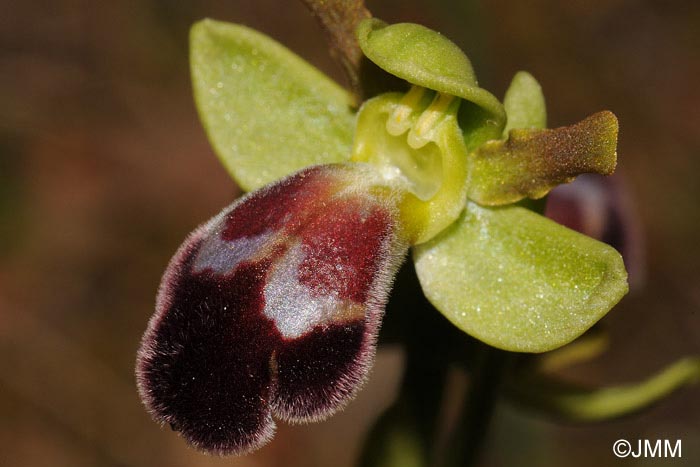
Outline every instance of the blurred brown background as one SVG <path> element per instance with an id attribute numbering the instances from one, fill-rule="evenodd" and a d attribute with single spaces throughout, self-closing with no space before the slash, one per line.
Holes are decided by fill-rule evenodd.
<path id="1" fill-rule="evenodd" d="M 252 465 L 350 466 L 366 426 L 389 400 L 398 377 L 393 353 L 381 355 L 374 379 L 346 412 L 322 424 L 300 427 L 280 426 L 275 441 L 257 454 L 241 459 L 209 458 L 187 448 L 179 437 L 153 423 L 137 401 L 133 372 L 135 352 L 151 311 L 161 272 L 186 234 L 231 201 L 239 193 L 212 153 L 197 118 L 190 93 L 187 54 L 188 27 L 203 16 L 243 23 L 267 32 L 339 80 L 341 75 L 327 55 L 322 33 L 301 3 L 269 0 L 176 2 L 163 0 L 123 0 L 97 3 L 85 0 L 1 1 L 0 6 L 0 466 L 165 466 Z M 425 1 L 368 1 L 373 14 L 390 22 L 415 21 L 442 31 L 468 52 L 483 85 L 501 97 L 514 71 L 528 69 L 544 86 L 551 126 L 567 125 L 603 108 L 613 110 L 621 121 L 619 164 L 645 236 L 645 285 L 623 301 L 604 321 L 612 335 L 612 346 L 606 357 L 572 369 L 569 376 L 593 383 L 618 383 L 641 378 L 684 354 L 700 354 L 700 184 L 697 180 L 700 169 L 700 1 L 559 0 Z M 643 414 L 614 422 L 585 426 L 555 424 L 502 404 L 491 429 L 483 465 L 700 465 L 700 394 L 697 387 L 687 388 Z M 683 459 L 616 460 L 610 448 L 617 438 L 683 439 Z"/>

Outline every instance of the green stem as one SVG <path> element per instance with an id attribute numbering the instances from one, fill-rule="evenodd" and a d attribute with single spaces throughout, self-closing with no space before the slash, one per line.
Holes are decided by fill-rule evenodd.
<path id="1" fill-rule="evenodd" d="M 446 369 L 444 365 L 437 365 L 425 359 L 424 355 L 409 347 L 407 351 L 407 365 L 398 400 L 380 418 L 370 432 L 364 446 L 359 465 L 366 467 L 425 467 L 430 465 L 429 459 L 433 445 L 441 402 Z"/>
<path id="2" fill-rule="evenodd" d="M 476 465 L 479 459 L 498 397 L 504 371 L 507 367 L 512 354 L 489 346 L 479 342 L 475 356 L 476 360 L 471 375 L 470 386 L 462 416 L 447 445 L 445 467 L 464 467 Z"/>
<path id="3" fill-rule="evenodd" d="M 412 266 L 408 265 L 399 272 L 397 279 L 397 291 L 388 306 L 381 337 L 386 340 L 394 339 L 403 343 L 406 357 L 404 374 L 397 401 L 381 417 L 369 433 L 362 452 L 359 465 L 366 467 L 426 467 L 430 465 L 430 456 L 433 450 L 448 364 L 447 354 L 454 347 L 452 337 L 457 332 L 453 326 L 431 307 L 420 292 L 420 286 Z"/>
<path id="4" fill-rule="evenodd" d="M 359 464 L 365 467 L 462 467 L 472 465 L 477 461 L 497 398 L 502 376 L 514 354 L 499 350 L 465 336 L 428 304 L 424 297 L 414 292 L 421 290 L 412 267 L 401 269 L 397 283 L 402 293 L 397 293 L 389 304 L 383 330 L 383 338 L 392 337 L 404 343 L 406 352 L 406 367 L 398 400 L 378 421 L 368 435 Z M 443 409 L 453 410 L 452 406 L 443 406 L 449 367 L 456 362 L 472 362 L 470 385 L 464 409 L 454 429 L 446 425 Z M 441 427 L 450 430 L 444 437 L 440 431 Z"/>

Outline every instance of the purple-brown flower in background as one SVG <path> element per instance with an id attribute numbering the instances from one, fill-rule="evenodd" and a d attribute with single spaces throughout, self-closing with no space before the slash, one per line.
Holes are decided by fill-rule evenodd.
<path id="1" fill-rule="evenodd" d="M 637 214 L 637 207 L 622 174 L 617 173 L 609 178 L 593 174 L 583 174 L 571 183 L 556 187 L 548 196 L 545 212 L 546 216 L 565 226 L 611 245 L 622 254 L 629 277 L 630 288 L 633 292 L 644 284 L 645 276 L 644 237 Z"/>

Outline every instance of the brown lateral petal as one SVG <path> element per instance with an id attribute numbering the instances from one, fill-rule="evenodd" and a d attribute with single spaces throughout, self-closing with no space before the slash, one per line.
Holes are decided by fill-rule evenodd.
<path id="1" fill-rule="evenodd" d="M 483 205 L 498 205 L 514 203 L 526 197 L 536 199 L 544 196 L 557 185 L 569 182 L 582 173 L 596 173 L 606 175 L 613 173 L 616 165 L 616 152 L 618 125 L 615 115 L 607 110 L 592 115 L 580 122 L 573 125 L 554 129 L 512 129 L 506 141 L 489 141 L 477 149 L 471 156 L 468 186 L 469 198 Z"/>

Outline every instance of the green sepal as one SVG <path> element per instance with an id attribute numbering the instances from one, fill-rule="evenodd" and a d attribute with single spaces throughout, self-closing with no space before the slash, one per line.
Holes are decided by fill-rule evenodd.
<path id="1" fill-rule="evenodd" d="M 361 22 L 357 30 L 357 35 L 360 46 L 367 58 L 389 73 L 407 81 L 412 84 L 459 97 L 483 109 L 485 113 L 479 122 L 491 138 L 500 136 L 506 120 L 504 107 L 495 96 L 479 86 L 470 61 L 457 45 L 439 33 L 421 25 L 410 23 L 401 23 L 389 25 L 378 19 L 370 18 Z"/>
<path id="2" fill-rule="evenodd" d="M 310 165 L 342 162 L 348 159 L 353 138 L 354 120 L 350 95 L 322 73 L 273 39 L 244 26 L 205 19 L 192 26 L 190 38 L 192 80 L 196 103 L 201 119 L 215 151 L 228 171 L 244 190 L 251 191 Z"/>
<path id="3" fill-rule="evenodd" d="M 639 411 L 661 400 L 679 388 L 700 381 L 700 357 L 689 357 L 678 361 L 645 380 L 635 384 L 596 388 L 588 388 L 559 380 L 552 376 L 541 374 L 528 374 L 510 381 L 505 387 L 505 391 L 509 398 L 523 407 L 556 417 L 572 421 L 589 422 L 613 419 Z"/>
<path id="4" fill-rule="evenodd" d="M 553 188 L 560 184 L 569 182 L 582 173 L 596 173 L 606 175 L 613 173 L 616 165 L 616 154 L 618 123 L 615 115 L 607 110 L 592 115 L 582 121 L 570 126 L 553 129 L 512 129 L 507 140 L 496 140 L 488 141 L 470 154 L 469 192 L 468 197 L 479 204 L 495 206 L 513 203 L 527 197 L 536 199 L 544 196 Z"/>
<path id="5" fill-rule="evenodd" d="M 414 260 L 417 274 L 425 295 L 437 309 L 461 330 L 495 347 L 510 351 L 529 352 L 543 352 L 562 346 L 579 336 L 608 312 L 628 290 L 627 276 L 621 256 L 611 247 L 560 225 L 523 207 L 484 208 L 468 201 L 466 210 L 456 222 L 432 240 L 414 248 Z"/>
<path id="6" fill-rule="evenodd" d="M 503 103 L 507 117 L 507 122 L 503 134 L 506 139 L 511 129 L 522 128 L 546 128 L 546 123 L 547 119 L 545 99 L 540 85 L 532 75 L 524 71 L 519 71 L 514 76 L 508 89 L 505 94 Z"/>

